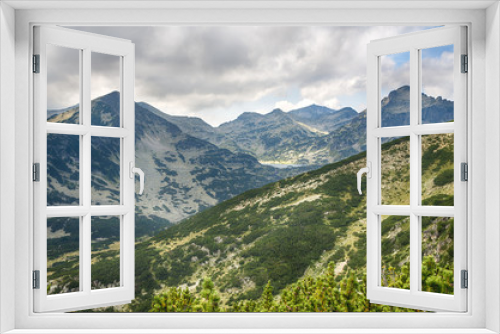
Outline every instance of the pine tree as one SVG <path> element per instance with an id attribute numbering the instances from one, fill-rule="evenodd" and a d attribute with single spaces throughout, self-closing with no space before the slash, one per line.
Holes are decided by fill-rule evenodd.
<path id="1" fill-rule="evenodd" d="M 335 264 L 331 262 L 324 274 L 314 277 L 306 277 L 282 289 L 279 295 L 275 296 L 272 282 L 268 281 L 263 290 L 261 297 L 256 300 L 247 300 L 237 301 L 225 307 L 221 307 L 221 298 L 211 278 L 205 278 L 202 283 L 202 288 L 199 299 L 187 289 L 172 288 L 154 297 L 150 312 L 414 312 L 418 310 L 374 304 L 366 299 L 366 272 L 360 271 L 348 270 L 346 275 L 337 283 L 335 279 Z M 453 293 L 453 268 L 440 267 L 432 256 L 424 258 L 422 268 L 422 290 L 440 293 Z M 387 286 L 404 289 L 409 288 L 409 265 L 403 265 L 402 269 L 389 268 L 385 280 Z"/>

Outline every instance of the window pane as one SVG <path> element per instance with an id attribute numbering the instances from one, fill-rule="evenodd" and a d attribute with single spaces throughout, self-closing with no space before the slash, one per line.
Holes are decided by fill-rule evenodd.
<path id="1" fill-rule="evenodd" d="M 410 247 L 410 220 L 408 216 L 382 216 L 381 219 L 381 286 L 404 289 L 410 289 L 410 255 L 409 251 Z"/>
<path id="2" fill-rule="evenodd" d="M 422 291 L 449 294 L 454 294 L 454 219 L 449 217 L 421 217 L 422 227 Z"/>
<path id="3" fill-rule="evenodd" d="M 47 44 L 46 57 L 47 55 L 47 118 L 48 122 L 52 122 L 78 124 L 79 122 L 80 81 L 80 50 L 67 48 L 53 45 Z"/>
<path id="4" fill-rule="evenodd" d="M 380 64 L 381 122 L 381 126 L 384 127 L 410 125 L 410 97 L 409 64 L 410 56 L 409 52 L 405 52 L 397 54 L 380 56 Z"/>
<path id="5" fill-rule="evenodd" d="M 388 138 L 382 138 L 382 142 L 391 141 L 382 145 L 381 154 L 381 193 L 382 205 L 410 205 L 410 198 L 409 194 L 410 190 L 410 158 L 409 137 L 402 137 L 398 139 Z"/>
<path id="6" fill-rule="evenodd" d="M 438 134 L 436 135 L 422 135 L 422 205 L 437 206 L 454 206 L 454 134 Z"/>
<path id="7" fill-rule="evenodd" d="M 92 205 L 120 205 L 120 138 L 91 137 L 92 181 Z"/>
<path id="8" fill-rule="evenodd" d="M 57 218 L 47 218 L 47 294 L 51 295 L 79 291 L 79 278 L 80 272 L 79 267 L 80 253 L 79 255 L 80 243 L 79 239 L 80 233 L 80 218 L 76 217 L 57 217 Z"/>
<path id="9" fill-rule="evenodd" d="M 98 217 L 92 217 L 91 223 L 92 257 L 91 275 L 92 289 L 102 289 L 120 286 L 120 217 L 114 216 L 102 216 Z"/>
<path id="10" fill-rule="evenodd" d="M 80 140 L 79 136 L 75 135 L 47 134 L 47 206 L 75 205 L 79 205 L 79 190 L 80 166 L 79 162 L 80 156 Z"/>
<path id="11" fill-rule="evenodd" d="M 454 59 L 454 55 L 453 44 L 447 46 L 443 46 L 421 50 L 422 90 L 421 102 L 422 112 L 422 124 L 448 122 L 454 119 L 453 87 L 454 83 L 454 75 L 453 71 Z"/>
<path id="12" fill-rule="evenodd" d="M 120 127 L 120 121 L 120 57 L 100 53 L 92 52 L 91 65 L 92 63 L 91 78 L 91 90 L 92 108 L 91 125 L 106 126 Z"/>

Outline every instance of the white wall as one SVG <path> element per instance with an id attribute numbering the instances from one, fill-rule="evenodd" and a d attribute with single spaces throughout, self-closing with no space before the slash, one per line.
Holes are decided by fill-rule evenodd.
<path id="1" fill-rule="evenodd" d="M 9 6 L 4 3 L 0 3 L 0 104 L 0 273 L 0 333 L 14 328 L 14 289 L 15 285 L 14 276 L 15 270 L 12 256 L 5 258 L 3 254 L 14 254 L 14 229 L 15 216 L 14 193 L 15 185 L 14 170 L 15 162 L 14 139 L 14 103 L 15 87 L 14 82 L 15 56 L 15 11 Z"/>
<path id="2" fill-rule="evenodd" d="M 252 11 L 236 13 L 215 10 L 206 12 L 181 10 L 148 12 L 138 10 L 130 11 L 104 11 L 94 12 L 86 10 L 70 11 L 66 10 L 38 12 L 17 10 L 17 63 L 16 144 L 20 149 L 15 155 L 11 148 L 14 130 L 5 125 L 14 123 L 6 119 L 14 117 L 13 102 L 9 99 L 14 95 L 12 34 L 14 21 L 12 10 L 3 4 L 0 8 L 0 40 L 2 47 L 0 54 L 0 204 L 0 259 L 12 258 L 12 239 L 6 240 L 5 235 L 12 235 L 14 213 L 11 212 L 14 187 L 12 162 L 17 158 L 16 173 L 16 240 L 26 240 L 30 227 L 29 202 L 30 146 L 29 126 L 30 108 L 28 96 L 29 87 L 29 33 L 28 22 L 53 22 L 105 22 L 111 24 L 150 22 L 216 23 L 221 22 L 277 22 L 285 24 L 296 22 L 364 22 L 385 22 L 404 23 L 409 17 L 424 22 L 442 22 L 445 14 L 451 16 L 453 22 L 473 22 L 474 47 L 472 76 L 476 94 L 473 99 L 474 113 L 471 131 L 475 137 L 473 151 L 475 155 L 472 161 L 475 188 L 471 195 L 474 202 L 472 235 L 476 242 L 472 251 L 474 259 L 471 270 L 472 280 L 481 281 L 481 289 L 472 295 L 472 310 L 477 314 L 483 315 L 487 304 L 487 324 L 490 329 L 500 332 L 500 287 L 498 278 L 500 273 L 499 247 L 500 221 L 500 137 L 499 133 L 500 125 L 500 17 L 498 5 L 488 8 L 488 19 L 484 20 L 484 11 L 455 11 L 451 10 L 431 12 L 414 10 L 401 12 L 380 10 L 357 12 L 353 16 L 347 11 Z M 2 292 L 0 306 L 0 333 L 13 325 L 13 309 L 17 306 L 17 326 L 36 326 L 67 328 L 72 325 L 54 323 L 54 317 L 47 317 L 34 320 L 28 319 L 26 310 L 30 307 L 31 290 L 24 288 L 29 285 L 31 269 L 28 257 L 29 245 L 25 242 L 19 242 L 16 255 L 18 261 L 16 266 L 18 291 L 16 305 L 13 304 L 13 282 L 14 262 L 5 261 L 0 263 L 0 287 Z M 356 323 L 353 317 L 343 322 L 323 317 L 317 319 L 318 326 L 326 328 L 333 326 L 344 327 L 352 326 L 367 327 L 375 322 L 379 327 L 391 325 L 381 316 L 366 318 Z M 488 256 L 496 256 L 495 265 L 488 267 L 486 275 L 482 275 L 484 266 L 484 239 L 476 237 L 487 235 Z M 220 319 L 212 317 L 195 322 L 192 326 L 220 328 Z M 254 318 L 242 318 L 232 317 L 230 324 L 256 326 Z M 133 328 L 137 323 L 136 318 L 129 317 L 113 324 L 122 328 Z M 78 325 L 99 328 L 99 323 L 80 317 L 71 321 Z M 282 317 L 278 325 L 295 324 L 300 327 L 303 318 Z M 487 28 L 488 41 L 487 67 L 483 65 L 484 28 Z M 170 317 L 170 326 L 182 326 L 187 320 L 183 317 Z M 466 316 L 451 324 L 456 327 L 470 325 Z M 484 318 L 480 317 L 472 324 L 476 327 L 484 327 Z M 485 207 L 488 208 L 488 229 L 484 231 Z M 154 326 L 165 327 L 164 320 L 156 317 Z M 485 143 L 484 136 L 485 127 L 489 137 Z M 485 69 L 488 84 L 485 89 Z M 474 271 L 482 274 L 474 277 Z M 488 197 L 484 200 L 485 189 Z M 421 324 L 424 328 L 430 324 Z"/>

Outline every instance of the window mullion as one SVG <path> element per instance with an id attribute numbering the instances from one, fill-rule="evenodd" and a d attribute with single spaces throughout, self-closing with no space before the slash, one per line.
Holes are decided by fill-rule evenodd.
<path id="1" fill-rule="evenodd" d="M 450 133 L 454 133 L 455 131 L 454 132 L 455 127 L 453 122 L 448 122 L 450 123 L 441 123 L 425 124 L 421 124 L 417 126 L 412 128 L 412 132 L 419 135 L 445 134 Z M 421 99 L 419 99 L 419 112 L 422 108 L 421 107 Z M 421 119 L 420 117 L 419 115 L 419 119 Z"/>
<path id="2" fill-rule="evenodd" d="M 453 122 L 448 123 L 421 124 L 414 126 L 386 127 L 381 127 L 373 130 L 373 135 L 379 138 L 390 137 L 399 137 L 408 136 L 412 133 L 419 135 L 443 134 L 454 133 L 455 126 Z"/>
<path id="3" fill-rule="evenodd" d="M 409 136 L 412 130 L 410 126 L 400 126 L 396 127 L 380 127 L 373 130 L 373 135 L 379 138 L 388 137 L 398 137 Z"/>
<path id="4" fill-rule="evenodd" d="M 94 216 L 114 216 L 123 215 L 131 212 L 131 209 L 129 207 L 122 205 L 92 205 L 90 208 L 90 214 Z"/>
<path id="5" fill-rule="evenodd" d="M 82 173 L 83 206 L 89 209 L 82 219 L 82 233 L 80 234 L 81 242 L 81 249 L 80 262 L 83 279 L 81 284 L 85 293 L 90 293 L 91 287 L 91 217 L 90 213 L 91 199 L 91 134 L 88 130 L 82 137 L 82 158 L 81 162 L 82 168 Z M 81 92 L 82 100 L 81 117 L 83 126 L 90 130 L 91 122 L 91 104 L 90 91 L 91 69 L 91 52 L 88 48 L 83 50 L 82 83 Z"/>
<path id="6" fill-rule="evenodd" d="M 85 251 L 83 242 L 84 230 L 84 220 L 83 216 L 79 216 L 79 291 L 82 292 L 84 291 L 85 287 L 84 283 L 85 279 L 84 271 L 82 270 L 84 262 L 83 257 L 84 251 Z M 79 205 L 84 207 L 84 178 L 82 170 L 84 159 L 84 153 L 83 137 L 81 134 L 79 137 L 79 160 L 80 164 L 79 183 Z M 84 84 L 83 85 L 84 58 L 83 60 L 84 55 L 83 50 L 79 49 L 79 92 L 80 90 L 79 98 L 80 114 L 79 121 L 79 125 L 83 124 L 83 108 L 84 104 L 83 93 L 82 95 Z"/>
<path id="7" fill-rule="evenodd" d="M 88 130 L 85 126 L 77 124 L 56 123 L 48 122 L 46 126 L 47 133 L 50 134 L 76 135 L 83 135 L 88 132 Z M 82 103 L 80 100 L 80 105 L 82 105 Z"/>
<path id="8" fill-rule="evenodd" d="M 412 48 L 410 51 L 410 124 L 411 131 L 410 136 L 410 225 L 410 290 L 412 294 L 417 293 L 419 286 L 417 282 L 419 281 L 419 253 L 420 253 L 418 225 L 419 225 L 419 218 L 414 211 L 420 203 L 420 180 L 419 169 L 420 136 L 414 132 L 418 125 L 419 107 L 419 72 L 418 49 Z"/>

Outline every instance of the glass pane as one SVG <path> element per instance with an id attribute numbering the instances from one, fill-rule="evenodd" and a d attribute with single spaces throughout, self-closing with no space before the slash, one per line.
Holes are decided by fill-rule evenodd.
<path id="1" fill-rule="evenodd" d="M 422 291 L 449 294 L 454 294 L 454 219 L 449 217 L 421 217 L 422 227 Z"/>
<path id="2" fill-rule="evenodd" d="M 92 192 L 92 205 L 120 205 L 120 138 L 91 137 Z"/>
<path id="3" fill-rule="evenodd" d="M 80 167 L 79 163 L 80 155 L 80 140 L 78 135 L 47 134 L 47 206 L 75 205 L 79 205 L 79 189 Z"/>
<path id="4" fill-rule="evenodd" d="M 389 141 L 381 146 L 381 205 L 410 205 L 410 156 L 409 137 L 402 137 L 398 139 L 388 138 L 382 138 L 382 142 Z"/>
<path id="5" fill-rule="evenodd" d="M 410 125 L 410 83 L 409 79 L 410 69 L 409 65 L 410 57 L 409 51 L 397 54 L 381 56 L 380 58 L 381 112 L 381 126 L 384 127 Z"/>
<path id="6" fill-rule="evenodd" d="M 107 126 L 120 127 L 120 78 L 121 80 L 120 70 L 121 66 L 120 61 L 120 57 L 93 52 L 91 60 L 92 67 L 91 72 L 91 97 L 92 101 L 91 124 L 98 126 Z"/>
<path id="7" fill-rule="evenodd" d="M 436 135 L 422 135 L 422 205 L 437 206 L 454 206 L 454 134 L 438 134 Z"/>
<path id="8" fill-rule="evenodd" d="M 405 289 L 410 289 L 410 220 L 408 216 L 381 216 L 381 286 Z"/>
<path id="9" fill-rule="evenodd" d="M 91 222 L 92 261 L 91 272 L 92 289 L 100 289 L 120 286 L 120 217 L 114 216 L 101 216 L 97 217 L 92 217 Z"/>
<path id="10" fill-rule="evenodd" d="M 47 294 L 58 294 L 79 291 L 79 278 L 80 272 L 79 267 L 80 253 L 79 255 L 80 244 L 79 240 L 80 232 L 80 217 L 57 217 L 57 218 L 47 218 Z"/>
<path id="11" fill-rule="evenodd" d="M 454 50 L 453 45 L 448 45 L 421 50 L 421 68 L 422 98 L 421 102 L 422 106 L 422 124 L 448 122 L 454 120 L 454 96 L 454 73 L 453 69 L 454 61 Z"/>
<path id="12" fill-rule="evenodd" d="M 80 81 L 80 50 L 67 48 L 53 45 L 47 44 L 46 54 L 47 60 L 47 118 L 48 122 L 52 122 L 78 124 L 79 122 Z"/>

